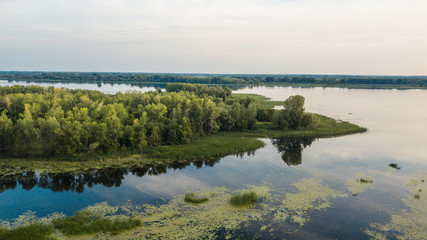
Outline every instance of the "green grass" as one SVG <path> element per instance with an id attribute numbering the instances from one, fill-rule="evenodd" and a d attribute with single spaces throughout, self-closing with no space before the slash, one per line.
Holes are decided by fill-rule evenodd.
<path id="1" fill-rule="evenodd" d="M 319 124 L 317 128 L 313 129 L 305 130 L 274 130 L 269 122 L 258 122 L 256 128 L 256 129 L 244 132 L 238 133 L 240 136 L 253 137 L 275 138 L 288 137 L 298 137 L 303 138 L 307 137 L 314 138 L 319 138 L 334 137 L 358 133 L 366 132 L 368 130 L 366 128 L 360 127 L 354 124 L 343 121 L 338 121 L 334 119 L 318 114 L 314 114 L 319 120 Z"/>
<path id="2" fill-rule="evenodd" d="M 54 239 L 54 238 L 50 236 L 54 231 L 54 229 L 52 225 L 48 225 L 39 223 L 34 223 L 29 225 L 10 230 L 11 229 L 6 229 L 0 228 L 0 239 L 17 240 L 43 240 Z"/>
<path id="3" fill-rule="evenodd" d="M 251 204 L 255 202 L 257 198 L 257 195 L 255 191 L 247 191 L 249 192 L 244 192 L 231 196 L 230 203 L 235 206 L 246 206 Z"/>
<path id="4" fill-rule="evenodd" d="M 209 198 L 207 197 L 199 197 L 196 193 L 192 192 L 185 194 L 184 200 L 185 202 L 190 203 L 198 204 L 203 203 L 209 201 Z"/>
<path id="5" fill-rule="evenodd" d="M 220 133 L 218 134 L 201 137 L 194 139 L 191 143 L 187 144 L 166 146 L 161 146 L 150 149 L 147 153 L 147 158 L 166 160 L 201 160 L 219 158 L 228 155 L 257 149 L 265 145 L 263 142 L 254 138 L 248 138 L 237 133 Z"/>
<path id="6" fill-rule="evenodd" d="M 126 230 L 134 228 L 142 224 L 141 220 L 137 219 L 130 218 L 125 220 L 111 220 L 111 219 L 94 215 L 89 211 L 81 211 L 72 216 L 56 219 L 53 222 L 55 228 L 59 230 L 64 234 L 68 236 L 89 234 L 101 232 L 108 232 L 114 235 Z"/>

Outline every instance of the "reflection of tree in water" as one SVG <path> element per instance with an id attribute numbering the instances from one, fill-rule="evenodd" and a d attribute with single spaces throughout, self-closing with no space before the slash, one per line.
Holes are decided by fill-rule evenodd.
<path id="1" fill-rule="evenodd" d="M 198 168 L 205 166 L 213 167 L 217 162 L 218 164 L 221 158 L 214 158 L 216 159 L 204 160 L 200 160 L 192 162 L 179 162 L 167 164 L 148 164 L 126 167 L 114 167 L 98 169 L 93 169 L 75 172 L 53 173 L 46 172 L 38 173 L 31 170 L 20 167 L 6 167 L 15 174 L 8 174 L 4 176 L 0 176 L 0 193 L 9 189 L 15 189 L 19 184 L 24 189 L 28 191 L 36 187 L 38 188 L 49 189 L 55 192 L 71 191 L 81 193 L 85 190 L 86 187 L 90 188 L 96 185 L 102 185 L 106 187 L 119 187 L 124 179 L 126 175 L 130 173 L 139 177 L 142 177 L 146 175 L 155 175 L 166 174 L 168 169 L 180 170 L 186 168 L 192 164 Z"/>
<path id="2" fill-rule="evenodd" d="M 278 139 L 273 139 L 272 142 L 274 146 L 278 149 L 278 150 L 280 154 L 281 152 L 283 161 L 289 166 L 294 165 L 298 165 L 302 163 L 302 150 L 308 146 L 311 146 L 312 142 L 316 139 L 312 138 L 280 138 Z"/>

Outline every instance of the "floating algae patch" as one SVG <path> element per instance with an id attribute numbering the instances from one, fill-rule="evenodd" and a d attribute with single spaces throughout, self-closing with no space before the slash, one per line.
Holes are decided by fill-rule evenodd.
<path id="1" fill-rule="evenodd" d="M 330 200 L 337 197 L 343 197 L 347 195 L 330 188 L 326 185 L 322 184 L 318 179 L 311 178 L 309 179 L 303 179 L 293 184 L 291 184 L 297 188 L 298 192 L 294 193 L 286 193 L 285 198 L 282 202 L 282 204 L 279 209 L 275 215 L 275 218 L 282 221 L 287 219 L 294 223 L 298 224 L 301 227 L 310 220 L 309 212 L 316 210 L 320 210 L 328 208 L 331 206 Z"/>
<path id="2" fill-rule="evenodd" d="M 52 222 L 52 220 L 62 217 L 66 216 L 62 213 L 54 213 L 49 215 L 45 217 L 37 217 L 35 212 L 31 211 L 27 211 L 16 218 L 8 220 L 0 220 L 0 228 L 11 229 L 15 229 L 24 226 L 32 224 L 48 224 Z"/>
<path id="3" fill-rule="evenodd" d="M 261 220 L 263 216 L 267 211 L 253 207 L 247 208 L 235 208 L 229 204 L 229 200 L 234 192 L 224 188 L 216 188 L 213 190 L 199 192 L 199 196 L 208 195 L 214 196 L 209 201 L 203 204 L 186 204 L 182 197 L 178 197 L 165 204 L 159 206 L 149 205 L 145 205 L 135 206 L 129 203 L 126 207 L 128 211 L 133 213 L 138 212 L 142 220 L 142 227 L 136 229 L 118 236 L 112 236 L 112 239 L 131 239 L 135 238 L 146 239 L 203 239 L 216 238 L 217 232 L 231 232 L 240 228 L 242 222 L 253 220 Z M 246 191 L 255 191 L 261 195 L 266 194 L 272 190 L 268 187 L 249 187 Z"/>
<path id="4" fill-rule="evenodd" d="M 194 194 L 198 196 L 209 196 L 209 201 L 202 204 L 189 204 L 184 201 L 184 195 L 177 196 L 166 204 L 155 205 L 151 204 L 134 204 L 130 202 L 121 206 L 111 206 L 106 203 L 102 203 L 86 208 L 79 212 L 87 211 L 95 216 L 116 221 L 128 221 L 133 219 L 138 221 L 138 226 L 115 235 L 114 231 L 93 232 L 85 235 L 73 236 L 73 239 L 207 239 L 226 238 L 245 239 L 260 236 L 267 238 L 273 238 L 298 231 L 301 227 L 309 221 L 311 212 L 331 207 L 331 199 L 345 195 L 321 183 L 318 179 L 311 178 L 298 181 L 293 184 L 297 191 L 290 193 L 286 193 L 280 189 L 274 189 L 269 186 L 247 186 L 243 189 L 233 190 L 222 187 L 204 190 Z M 252 204 L 237 207 L 230 204 L 230 200 L 233 195 L 246 192 L 255 193 L 257 200 Z M 57 239 L 69 239 L 65 232 L 61 232 L 61 228 L 56 228 L 54 235 Z M 63 216 L 58 215 L 44 221 L 48 224 Z M 35 222 L 34 218 L 25 222 Z"/>
<path id="5" fill-rule="evenodd" d="M 347 186 L 347 190 L 352 193 L 353 196 L 355 196 L 359 193 L 361 193 L 366 191 L 369 189 L 373 188 L 373 180 L 370 178 L 371 177 L 364 174 L 360 173 L 358 174 L 356 174 L 356 179 L 347 181 L 345 184 Z"/>
<path id="6" fill-rule="evenodd" d="M 390 217 L 390 221 L 386 223 L 371 223 L 369 228 L 365 229 L 364 231 L 371 239 L 399 239 L 403 240 L 416 239 L 427 239 L 427 182 L 424 180 L 427 179 L 427 171 L 425 173 L 418 177 L 411 180 L 408 186 L 410 193 L 408 197 L 401 200 L 407 208 L 397 213 L 392 213 Z M 419 197 L 415 199 L 414 195 L 418 195 Z"/>

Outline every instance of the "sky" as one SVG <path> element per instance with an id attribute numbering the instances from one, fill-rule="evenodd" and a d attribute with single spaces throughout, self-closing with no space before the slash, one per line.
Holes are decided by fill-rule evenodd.
<path id="1" fill-rule="evenodd" d="M 0 71 L 70 71 L 206 73 L 289 74 L 347 74 L 370 75 L 427 75 L 427 0 L 421 0 L 132 0 L 0 0 Z"/>

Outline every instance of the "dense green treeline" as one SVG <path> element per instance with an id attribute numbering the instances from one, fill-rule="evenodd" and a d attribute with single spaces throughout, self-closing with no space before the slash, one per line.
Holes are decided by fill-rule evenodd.
<path id="1" fill-rule="evenodd" d="M 227 87 L 221 88 L 223 87 L 210 87 L 206 85 L 199 84 L 177 83 L 169 83 L 166 87 L 166 91 L 169 92 L 173 92 L 188 91 L 193 92 L 199 96 L 211 96 L 215 98 L 220 98 L 224 100 L 226 100 L 230 98 L 232 93 L 231 89 Z"/>
<path id="2" fill-rule="evenodd" d="M 84 82 L 99 83 L 103 82 L 142 83 L 189 83 L 212 84 L 232 84 L 236 85 L 249 84 L 298 84 L 321 85 L 325 86 L 332 85 L 392 85 L 418 87 L 427 86 L 427 76 L 364 76 L 342 75 L 260 75 L 238 74 L 165 74 L 139 73 L 113 73 L 91 72 L 0 72 L 0 79 L 13 80 L 36 81 L 73 82 Z"/>
<path id="3" fill-rule="evenodd" d="M 154 91 L 146 93 L 135 92 L 121 93 L 110 95 L 96 91 L 59 89 L 55 88 L 13 86 L 0 88 L 0 151 L 15 156 L 26 156 L 35 154 L 47 156 L 54 155 L 66 155 L 82 152 L 112 152 L 130 149 L 144 149 L 151 146 L 180 144 L 190 142 L 193 137 L 213 134 L 221 131 L 244 130 L 255 127 L 258 105 L 249 98 L 236 101 L 227 100 L 231 92 L 218 87 L 215 92 L 213 88 L 210 93 L 199 94 L 204 88 L 197 89 L 193 91 L 165 92 Z M 224 95 L 216 96 L 219 92 L 228 93 Z"/>
<path id="4" fill-rule="evenodd" d="M 80 83 L 89 82 L 93 83 L 100 82 L 116 82 L 149 83 L 189 83 L 212 84 L 245 84 L 245 80 L 229 76 L 216 76 L 198 75 L 162 74 L 136 73 L 106 73 L 96 72 L 92 73 L 78 72 L 0 72 L 0 79 L 13 80 L 42 81 L 69 82 L 76 82 Z"/>

